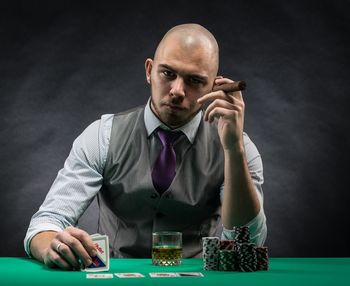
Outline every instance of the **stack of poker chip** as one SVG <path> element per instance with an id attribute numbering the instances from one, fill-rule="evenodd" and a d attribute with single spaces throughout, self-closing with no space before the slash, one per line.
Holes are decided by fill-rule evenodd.
<path id="1" fill-rule="evenodd" d="M 220 242 L 219 257 L 219 270 L 222 271 L 235 271 L 237 266 L 236 248 L 236 244 L 234 240 L 221 240 Z"/>
<path id="2" fill-rule="evenodd" d="M 219 253 L 220 239 L 217 237 L 204 237 L 202 238 L 203 248 L 203 269 L 206 270 L 218 270 L 219 258 Z"/>
<path id="3" fill-rule="evenodd" d="M 268 270 L 268 266 L 269 262 L 268 257 L 268 248 L 265 246 L 257 246 L 250 242 L 250 232 L 247 226 L 233 227 L 234 235 L 234 240 L 221 240 L 217 237 L 203 237 L 203 256 L 204 270 L 236 271 L 247 272 L 252 272 L 258 270 Z"/>
<path id="4" fill-rule="evenodd" d="M 239 271 L 246 272 L 251 272 L 256 271 L 257 265 L 257 258 L 255 248 L 255 244 L 251 243 L 238 243 L 237 247 L 238 267 Z"/>
<path id="5" fill-rule="evenodd" d="M 237 263 L 236 262 L 236 255 L 235 251 L 229 250 L 219 250 L 219 265 L 218 270 L 223 271 L 235 271 Z"/>
<path id="6" fill-rule="evenodd" d="M 255 248 L 257 259 L 257 266 L 256 270 L 268 270 L 269 261 L 268 254 L 268 248 L 265 246 L 256 246 Z"/>
<path id="7" fill-rule="evenodd" d="M 234 236 L 234 241 L 237 243 L 249 243 L 250 241 L 250 232 L 249 227 L 245 226 L 235 226 L 234 228 L 233 226 Z"/>

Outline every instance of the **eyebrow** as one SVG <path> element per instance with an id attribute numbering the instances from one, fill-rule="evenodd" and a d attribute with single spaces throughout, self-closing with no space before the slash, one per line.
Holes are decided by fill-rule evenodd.
<path id="1" fill-rule="evenodd" d="M 208 77 L 200 74 L 192 73 L 187 74 L 185 75 L 188 76 L 196 78 L 206 82 L 208 81 Z M 175 69 L 170 66 L 166 64 L 159 64 L 160 69 L 161 68 L 165 68 L 170 70 L 174 72 L 178 72 Z"/>

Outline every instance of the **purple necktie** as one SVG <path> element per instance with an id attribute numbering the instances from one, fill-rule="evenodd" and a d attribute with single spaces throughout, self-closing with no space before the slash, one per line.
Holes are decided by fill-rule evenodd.
<path id="1" fill-rule="evenodd" d="M 154 164 L 152 172 L 152 176 L 153 184 L 156 190 L 161 194 L 168 189 L 172 181 L 175 176 L 176 160 L 176 155 L 173 146 L 174 141 L 178 138 L 181 132 L 174 132 L 168 131 L 161 129 L 157 129 L 156 131 L 160 140 L 162 144 L 162 148 Z"/>

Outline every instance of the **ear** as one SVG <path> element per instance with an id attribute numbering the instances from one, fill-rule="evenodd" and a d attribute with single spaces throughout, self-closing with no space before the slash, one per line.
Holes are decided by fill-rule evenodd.
<path id="1" fill-rule="evenodd" d="M 153 65 L 153 60 L 151 58 L 147 58 L 145 62 L 145 69 L 146 75 L 146 79 L 149 84 L 151 84 L 151 73 Z"/>

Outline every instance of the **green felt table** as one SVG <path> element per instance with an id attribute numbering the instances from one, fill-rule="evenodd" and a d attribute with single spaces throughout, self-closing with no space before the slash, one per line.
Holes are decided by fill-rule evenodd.
<path id="1" fill-rule="evenodd" d="M 270 258 L 270 269 L 267 271 L 260 271 L 248 273 L 237 272 L 203 271 L 202 259 L 183 259 L 182 265 L 165 267 L 152 265 L 150 259 L 111 259 L 109 271 L 104 273 L 139 272 L 146 276 L 143 278 L 119 278 L 115 276 L 111 279 L 86 279 L 86 272 L 74 271 L 66 271 L 55 269 L 49 269 L 40 263 L 28 258 L 1 257 L 0 260 L 0 285 L 64 285 L 155 285 L 210 285 L 214 286 L 235 285 L 277 285 L 281 286 L 294 285 L 350 285 L 350 258 Z M 150 278 L 149 272 L 202 272 L 205 277 Z"/>

